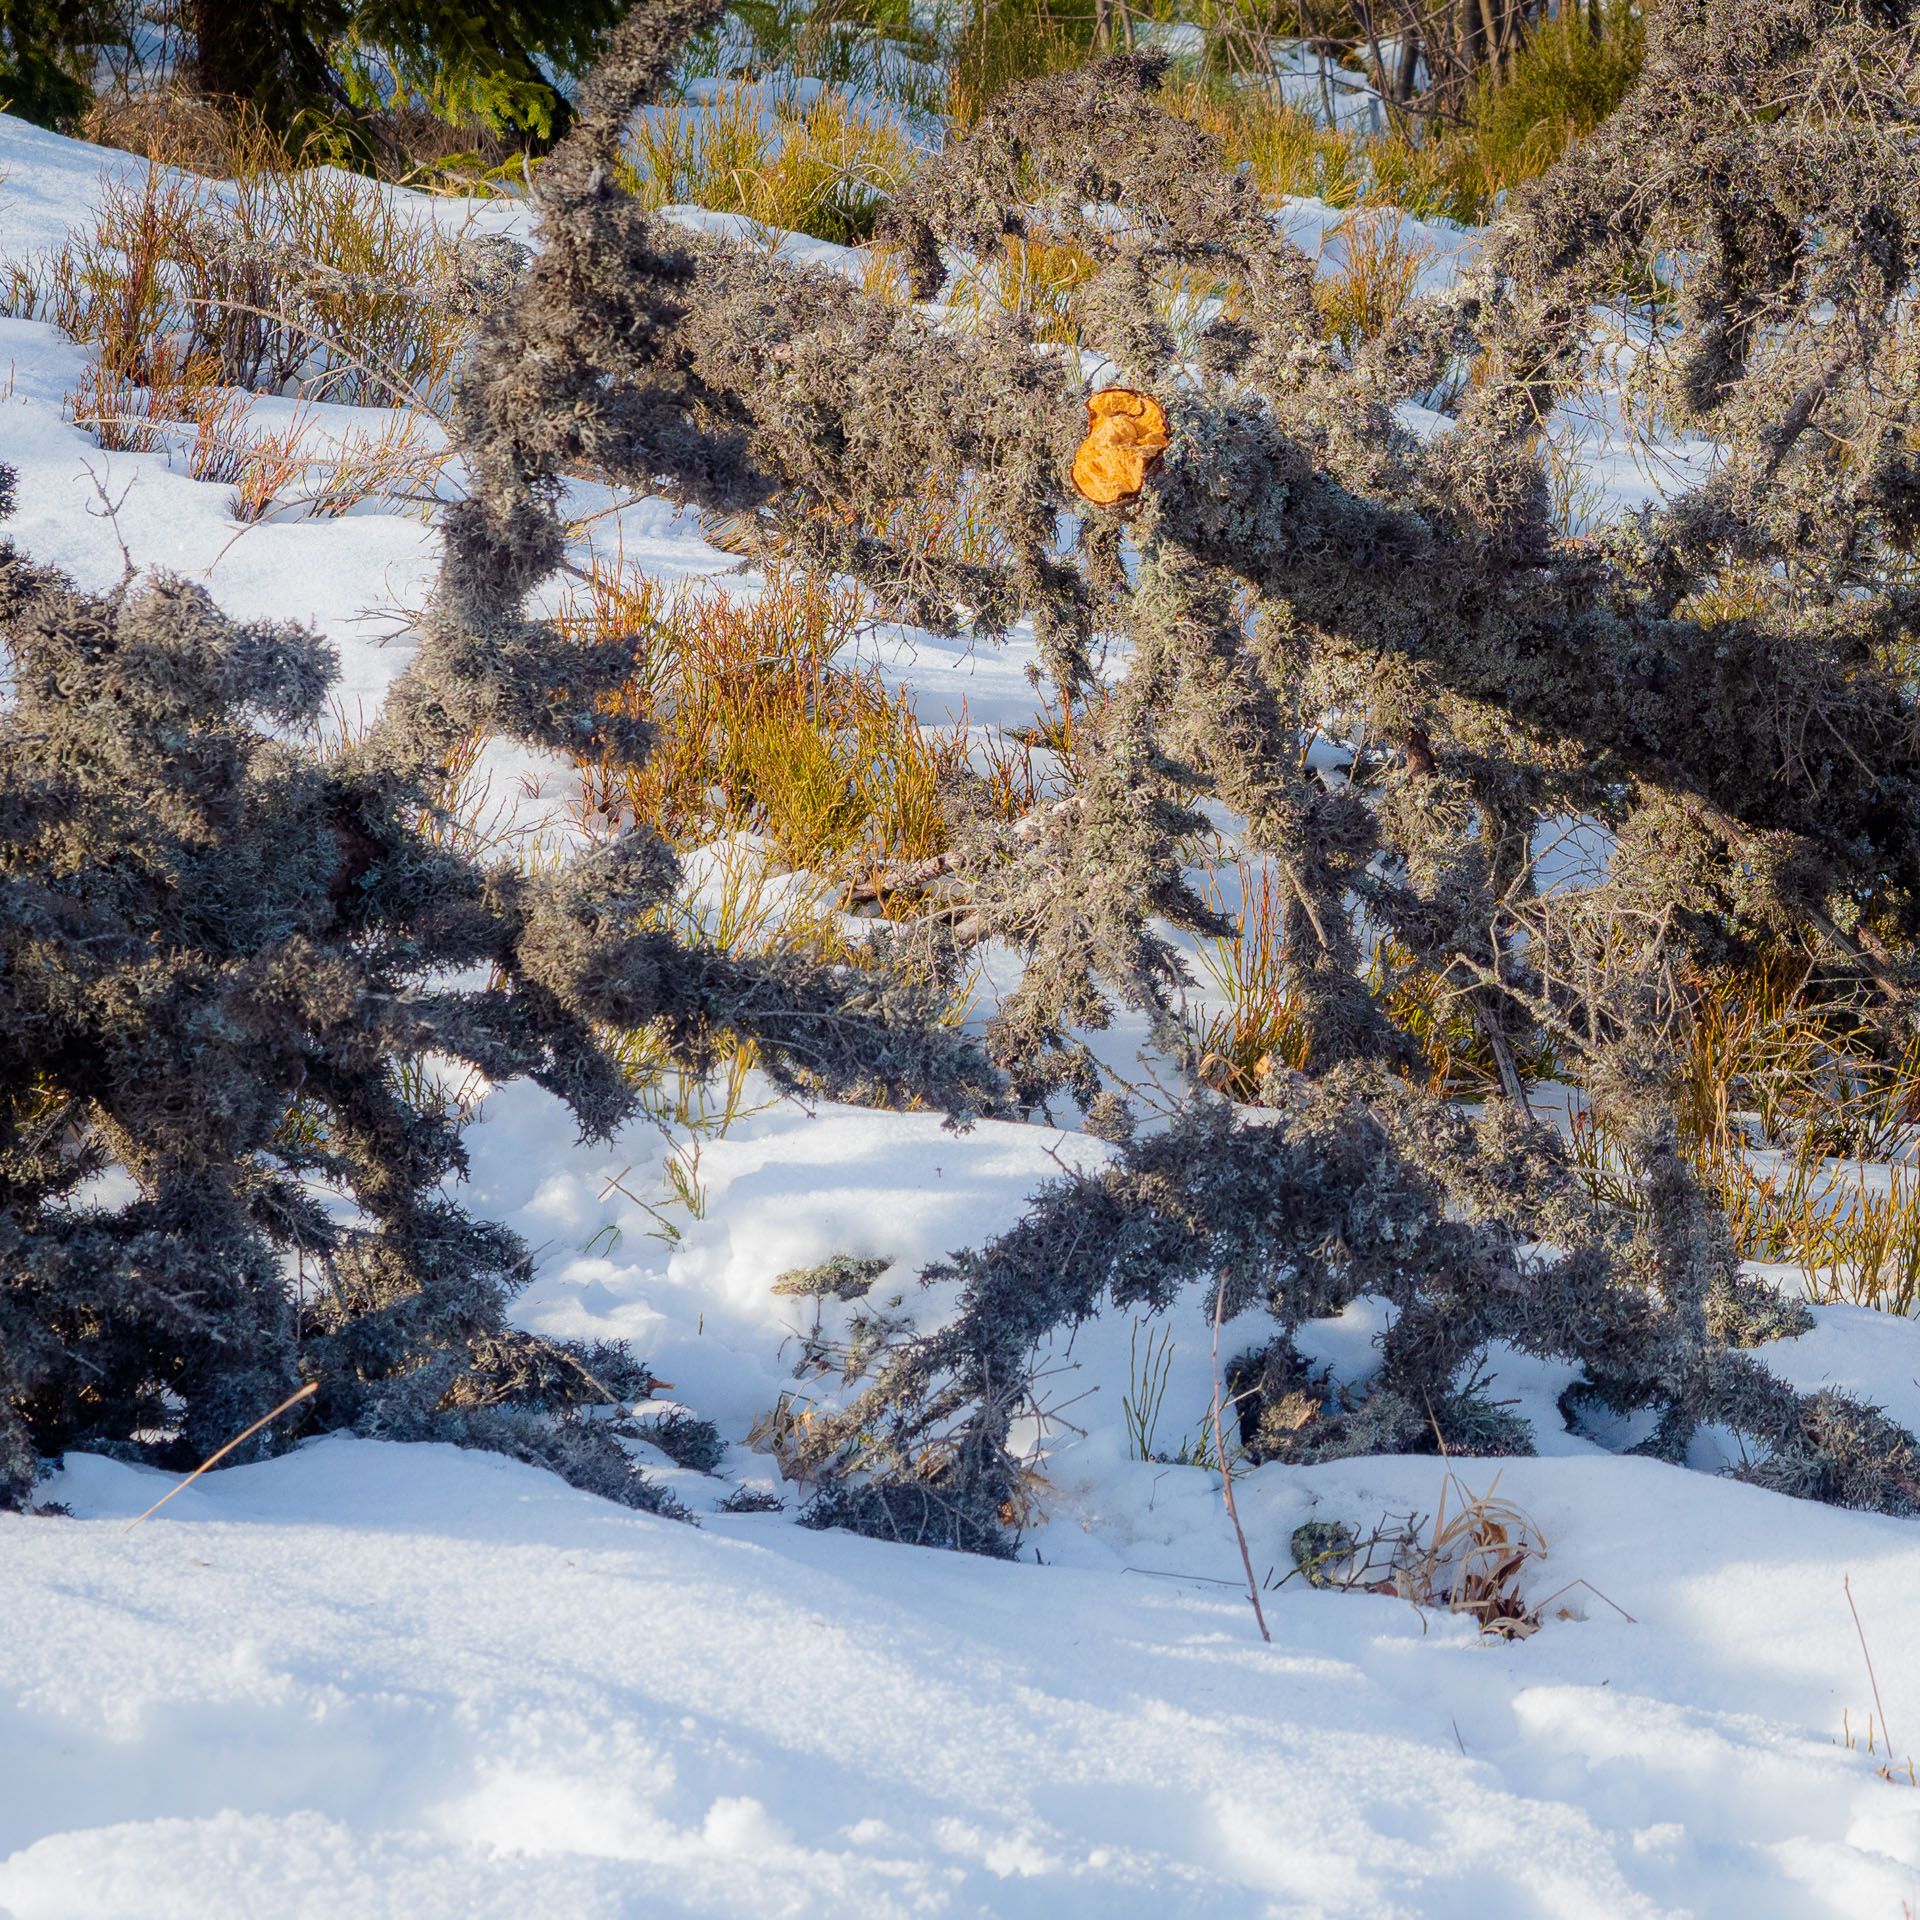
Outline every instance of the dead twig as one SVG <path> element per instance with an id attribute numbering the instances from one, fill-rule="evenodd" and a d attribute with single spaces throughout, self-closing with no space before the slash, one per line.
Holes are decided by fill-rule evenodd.
<path id="1" fill-rule="evenodd" d="M 1894 1778 L 1891 1768 L 1894 1745 L 1860 1617 L 1850 1589 L 1850 1576 L 1843 1574 L 1843 1588 L 1856 1629 L 1887 1750 L 1888 1760 L 1879 1770 L 1882 1776 L 1890 1780 Z M 1911 1778 L 1911 1762 L 1908 1770 Z"/>
<path id="2" fill-rule="evenodd" d="M 218 1449 L 145 1511 L 123 1529 L 123 1535 L 130 1532 L 227 1455 L 290 1408 L 318 1392 L 319 1382 L 310 1381 L 230 1441 Z"/>
<path id="3" fill-rule="evenodd" d="M 1224 1440 L 1222 1387 L 1219 1363 L 1219 1350 L 1226 1286 L 1223 1276 L 1217 1287 L 1212 1341 L 1213 1387 L 1211 1414 L 1221 1474 L 1225 1507 L 1234 1529 L 1244 1567 L 1248 1594 L 1263 1641 L 1271 1644 L 1271 1635 L 1266 1624 L 1246 1538 L 1237 1514 L 1232 1475 Z"/>

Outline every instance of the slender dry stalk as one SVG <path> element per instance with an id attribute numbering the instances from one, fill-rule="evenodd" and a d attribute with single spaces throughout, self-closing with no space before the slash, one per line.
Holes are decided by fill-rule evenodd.
<path id="1" fill-rule="evenodd" d="M 1213 1382 L 1211 1417 L 1222 1482 L 1224 1504 L 1235 1533 L 1246 1579 L 1248 1596 L 1264 1642 L 1272 1643 L 1260 1600 L 1258 1587 L 1244 1530 L 1238 1518 L 1231 1467 L 1224 1438 L 1223 1413 L 1223 1394 L 1219 1357 L 1219 1348 L 1226 1288 L 1223 1279 L 1216 1290 L 1212 1348 Z"/>
<path id="2" fill-rule="evenodd" d="M 123 1529 L 123 1535 L 130 1532 L 227 1455 L 292 1407 L 319 1392 L 319 1382 L 310 1381 L 208 1457 L 157 1501 Z"/>
<path id="3" fill-rule="evenodd" d="M 1850 1589 L 1850 1576 L 1843 1574 L 1843 1588 L 1856 1629 L 1888 1754 L 1888 1762 L 1879 1769 L 1883 1776 L 1892 1780 L 1891 1763 L 1894 1746 L 1861 1620 Z M 1911 1778 L 1911 1762 L 1908 1770 Z"/>

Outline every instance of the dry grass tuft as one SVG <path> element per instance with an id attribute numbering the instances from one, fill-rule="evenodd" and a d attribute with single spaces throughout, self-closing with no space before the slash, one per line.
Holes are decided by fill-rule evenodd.
<path id="1" fill-rule="evenodd" d="M 1397 1596 L 1421 1608 L 1470 1616 L 1483 1634 L 1506 1640 L 1525 1639 L 1539 1630 L 1544 1610 L 1559 1594 L 1531 1604 L 1521 1589 L 1532 1568 L 1549 1557 L 1546 1542 L 1536 1524 L 1516 1505 L 1498 1497 L 1499 1475 L 1484 1494 L 1475 1493 L 1449 1468 L 1433 1519 L 1417 1514 L 1384 1517 L 1364 1538 L 1340 1523 L 1311 1523 L 1296 1530 L 1291 1541 L 1296 1567 L 1313 1586 Z"/>
<path id="2" fill-rule="evenodd" d="M 771 1455 L 786 1483 L 806 1488 L 819 1476 L 810 1445 L 821 1425 L 821 1411 L 811 1403 L 789 1391 L 782 1391 L 774 1407 L 758 1418 L 749 1431 L 746 1444 L 755 1452 Z"/>
<path id="3" fill-rule="evenodd" d="M 736 953 L 799 952 L 824 965 L 863 965 L 863 934 L 852 910 L 888 918 L 947 911 L 938 887 L 897 885 L 899 872 L 936 869 L 949 844 L 940 795 L 968 764 L 967 732 L 922 729 L 907 699 L 848 656 L 862 620 L 858 594 L 797 571 L 774 571 L 752 597 L 704 587 L 676 593 L 614 567 L 598 567 L 561 608 L 561 624 L 579 637 L 631 647 L 635 671 L 619 695 L 626 711 L 655 724 L 655 744 L 643 766 L 581 763 L 579 807 L 589 834 L 629 821 L 649 824 L 682 856 L 687 884 L 660 916 L 679 938 Z M 721 1131 L 741 1112 L 756 1054 L 749 1043 L 724 1048 L 717 1074 L 695 1079 L 674 1069 L 657 1035 L 644 1031 L 607 1037 L 658 1122 L 674 1130 Z M 1011 748 L 994 757 L 988 785 L 1014 805 L 1039 785 L 1026 757 Z M 964 981 L 950 993 L 944 1018 L 960 1022 L 971 1006 Z"/>
<path id="4" fill-rule="evenodd" d="M 65 413 L 108 451 L 180 453 L 194 480 L 233 485 L 228 512 L 240 525 L 254 524 L 278 508 L 292 508 L 313 518 L 336 518 L 367 502 L 410 506 L 424 513 L 435 502 L 450 454 L 444 438 L 425 417 L 411 411 L 390 410 L 377 429 L 326 434 L 304 407 L 279 429 L 250 424 L 251 395 L 219 384 L 216 363 L 205 357 L 174 366 L 155 357 L 145 386 L 100 364 L 89 365 L 65 402 Z"/>
<path id="5" fill-rule="evenodd" d="M 656 585 L 602 567 L 562 612 L 570 631 L 632 643 L 635 670 L 621 696 L 629 712 L 653 720 L 660 731 L 643 768 L 582 767 L 584 802 L 594 816 L 645 820 L 682 851 L 742 832 L 763 837 L 779 865 L 849 883 L 867 880 L 887 864 L 929 860 L 949 847 L 939 790 L 966 762 L 963 738 L 920 728 L 905 695 L 889 691 L 876 671 L 843 662 L 861 620 L 857 594 L 798 573 L 775 572 L 751 599 L 708 589 L 672 596 Z"/>
<path id="6" fill-rule="evenodd" d="M 1423 218 L 1444 218 L 1475 226 L 1488 218 L 1496 186 L 1469 140 L 1428 140 L 1418 144 L 1400 135 L 1361 136 L 1332 131 L 1262 87 L 1187 80 L 1163 88 L 1159 99 L 1168 110 L 1201 126 L 1220 143 L 1229 166 L 1245 166 L 1270 201 L 1290 197 L 1317 199 L 1335 208 L 1396 206 Z"/>
<path id="7" fill-rule="evenodd" d="M 453 123 L 414 104 L 401 102 L 357 114 L 350 128 L 341 123 L 312 128 L 296 153 L 249 101 L 216 103 L 176 79 L 138 92 L 97 96 L 82 120 L 82 136 L 92 143 L 137 154 L 155 163 L 226 181 L 260 172 L 336 162 L 373 170 L 380 178 L 427 191 L 481 192 L 523 186 L 529 161 L 527 147 L 474 120 Z"/>
<path id="8" fill-rule="evenodd" d="M 1096 274 L 1098 264 L 1081 248 L 1017 236 L 1006 236 L 999 255 L 963 264 L 951 304 L 977 322 L 997 314 L 1029 320 L 1036 340 L 1079 346 L 1081 332 L 1073 298 L 1077 289 Z"/>
<path id="9" fill-rule="evenodd" d="M 50 322 L 72 339 L 95 347 L 102 371 L 145 388 L 211 362 L 210 380 L 218 385 L 359 404 L 440 405 L 473 324 L 467 305 L 457 295 L 457 243 L 402 219 L 378 183 L 328 168 L 254 171 L 225 186 L 155 168 L 138 181 L 106 180 L 98 213 L 60 248 L 0 264 L 0 312 Z"/>
<path id="10" fill-rule="evenodd" d="M 232 516 L 244 526 L 286 506 L 331 518 L 372 500 L 427 509 L 439 492 L 447 454 L 431 416 L 445 400 L 473 323 L 472 302 L 460 289 L 457 243 L 403 221 L 375 182 L 325 169 L 293 169 L 271 136 L 237 121 L 239 178 L 225 186 L 155 168 L 139 181 L 106 181 L 98 214 L 56 251 L 0 263 L 0 310 L 49 322 L 96 353 L 67 400 L 67 414 L 109 450 L 179 454 L 195 479 L 232 485 Z M 375 426 L 326 434 L 307 411 L 272 429 L 249 421 L 250 396 L 263 393 L 394 409 Z"/>
<path id="11" fill-rule="evenodd" d="M 1441 217 L 1476 226 L 1492 218 L 1500 194 L 1547 171 L 1573 143 L 1603 121 L 1640 74 L 1645 40 L 1638 10 L 1627 4 L 1608 4 L 1604 32 L 1593 32 L 1593 9 L 1562 8 L 1556 20 L 1540 22 L 1517 58 L 1488 70 L 1463 122 L 1434 125 L 1417 141 L 1404 131 L 1362 137 L 1330 131 L 1259 84 L 1227 84 L 1218 79 L 1179 81 L 1162 89 L 1162 104 L 1215 134 L 1232 165 L 1246 164 L 1266 195 L 1317 198 L 1333 206 L 1398 206 L 1425 218 Z"/>
<path id="12" fill-rule="evenodd" d="M 1312 1039 L 1288 979 L 1288 955 L 1282 932 L 1283 891 L 1264 867 L 1258 873 L 1242 862 L 1239 875 L 1243 907 L 1238 938 L 1205 942 L 1198 953 L 1202 967 L 1228 1004 L 1222 1013 L 1191 1015 L 1187 1026 L 1200 1080 L 1217 1091 L 1237 1100 L 1254 1101 L 1268 1072 L 1275 1067 L 1304 1070 Z"/>
<path id="13" fill-rule="evenodd" d="M 136 154 L 161 167 L 181 169 L 213 179 L 232 179 L 267 170 L 285 170 L 296 164 L 283 139 L 267 124 L 249 101 L 229 110 L 180 86 L 122 96 L 97 96 L 82 120 L 82 137 L 94 144 Z"/>
<path id="14" fill-rule="evenodd" d="M 1384 332 L 1413 299 L 1422 269 L 1436 254 L 1431 244 L 1409 238 L 1403 217 L 1396 208 L 1357 209 L 1334 230 L 1346 257 L 1338 270 L 1315 281 L 1314 298 L 1330 335 L 1350 354 Z"/>
<path id="15" fill-rule="evenodd" d="M 1369 981 L 1393 1024 L 1414 1041 L 1426 1063 L 1429 1090 L 1472 1100 L 1500 1089 L 1503 1080 L 1495 1052 L 1462 993 L 1416 960 L 1399 942 L 1388 935 L 1375 946 Z M 1514 1063 L 1524 1084 L 1553 1077 L 1558 1064 L 1550 1041 L 1513 1045 Z"/>
<path id="16" fill-rule="evenodd" d="M 1199 126 L 1218 140 L 1229 166 L 1246 166 L 1267 198 L 1314 198 L 1336 208 L 1357 206 L 1367 194 L 1371 183 L 1366 143 L 1319 126 L 1308 114 L 1281 103 L 1262 89 L 1224 86 L 1193 80 L 1163 86 L 1159 101 L 1168 110 Z"/>
<path id="17" fill-rule="evenodd" d="M 1093 10 L 1056 9 L 1050 0 L 1000 0 L 1000 4 L 968 8 L 965 24 L 950 48 L 944 113 L 957 134 L 974 127 L 995 97 L 1015 82 L 1076 67 L 1089 56 Z"/>
<path id="18" fill-rule="evenodd" d="M 698 106 L 657 108 L 637 120 L 629 136 L 625 184 L 646 207 L 688 203 L 718 212 L 739 213 L 764 226 L 798 232 L 845 245 L 868 239 L 886 199 L 914 168 L 920 151 L 891 120 L 877 116 L 839 89 L 826 89 L 805 106 L 761 83 L 734 81 L 720 86 Z"/>
<path id="19" fill-rule="evenodd" d="M 1751 972 L 1694 975 L 1682 1094 L 1683 1123 L 1703 1142 L 1721 1142 L 1758 1130 L 1759 1144 L 1786 1145 L 1805 1138 L 1829 1155 L 1881 1161 L 1895 1157 L 1911 1142 L 1920 1111 L 1920 1037 L 1910 1037 L 1893 1053 L 1852 1004 L 1822 998 L 1820 980 L 1806 956 L 1788 953 Z"/>
<path id="20" fill-rule="evenodd" d="M 1920 1169 L 1889 1168 L 1890 1190 L 1883 1194 L 1838 1182 L 1838 1199 L 1810 1224 L 1795 1249 L 1795 1259 L 1808 1269 L 1806 1292 L 1815 1303 L 1867 1306 L 1908 1316 L 1920 1311 Z"/>
<path id="21" fill-rule="evenodd" d="M 1909 1036 L 1893 1051 L 1848 1004 L 1822 999 L 1818 977 L 1805 959 L 1784 955 L 1757 970 L 1693 975 L 1682 1042 L 1679 1111 L 1684 1149 L 1697 1174 L 1725 1211 L 1734 1246 L 1742 1258 L 1800 1268 L 1807 1297 L 1818 1302 L 1863 1305 L 1905 1314 L 1920 1311 L 1920 1169 L 1910 1164 L 1920 1113 L 1920 1037 Z M 1637 1205 L 1606 1113 L 1577 1113 L 1571 1135 L 1576 1164 L 1596 1195 L 1628 1208 Z"/>

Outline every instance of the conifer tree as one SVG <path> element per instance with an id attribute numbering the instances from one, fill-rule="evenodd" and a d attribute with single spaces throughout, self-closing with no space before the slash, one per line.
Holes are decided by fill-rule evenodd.
<path id="1" fill-rule="evenodd" d="M 17 116 L 64 132 L 75 126 L 91 96 L 90 75 L 100 47 L 113 37 L 112 11 L 103 0 L 0 0 L 0 107 Z"/>
<path id="2" fill-rule="evenodd" d="M 281 132 L 296 133 L 357 109 L 413 96 L 442 117 L 548 141 L 566 125 L 570 111 L 563 85 L 592 62 L 596 39 L 621 15 L 617 0 L 348 0 L 194 0 L 191 15 L 197 84 L 215 97 L 248 102 Z"/>

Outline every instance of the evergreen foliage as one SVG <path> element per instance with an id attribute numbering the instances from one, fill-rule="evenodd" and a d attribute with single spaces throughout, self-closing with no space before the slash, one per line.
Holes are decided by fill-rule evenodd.
<path id="1" fill-rule="evenodd" d="M 650 919 L 676 873 L 662 846 L 631 835 L 549 879 L 476 864 L 431 833 L 433 779 L 413 743 L 449 737 L 448 702 L 549 738 L 594 736 L 592 701 L 538 718 L 526 706 L 556 697 L 497 655 L 471 661 L 484 689 L 422 674 L 392 701 L 408 720 L 323 755 L 284 734 L 315 722 L 333 669 L 330 649 L 299 629 L 230 623 L 199 589 L 162 577 L 92 598 L 8 552 L 0 560 L 0 618 L 17 680 L 0 739 L 0 1375 L 7 1498 L 25 1499 L 34 1458 L 80 1444 L 191 1465 L 307 1379 L 319 1382 L 308 1425 L 499 1446 L 635 1502 L 651 1496 L 603 1431 L 539 1414 L 647 1391 L 644 1372 L 616 1353 L 579 1354 L 506 1330 L 502 1311 L 530 1269 L 514 1236 L 466 1216 L 444 1189 L 465 1158 L 429 1063 L 445 1057 L 501 1080 L 526 1073 L 569 1103 L 585 1132 L 603 1138 L 636 1108 L 636 1095 L 600 1038 L 605 1027 L 660 1023 L 676 1058 L 698 1065 L 722 1030 L 755 1039 L 775 1076 L 870 1098 L 921 1091 L 967 1103 L 966 1050 L 930 1025 L 919 988 L 678 947 Z M 117 1171 L 135 1190 L 122 1205 L 98 1177 Z"/>
<path id="2" fill-rule="evenodd" d="M 75 127 L 92 96 L 90 78 L 99 47 L 113 36 L 113 14 L 105 0 L 0 0 L 0 107 L 16 116 L 63 131 Z"/>
<path id="3" fill-rule="evenodd" d="M 282 134 L 316 130 L 350 110 L 416 98 L 444 119 L 550 140 L 565 126 L 570 108 L 558 81 L 577 75 L 591 63 L 596 41 L 623 11 L 617 0 L 325 0 L 195 0 L 191 12 L 198 84 L 211 95 L 249 103 Z"/>

